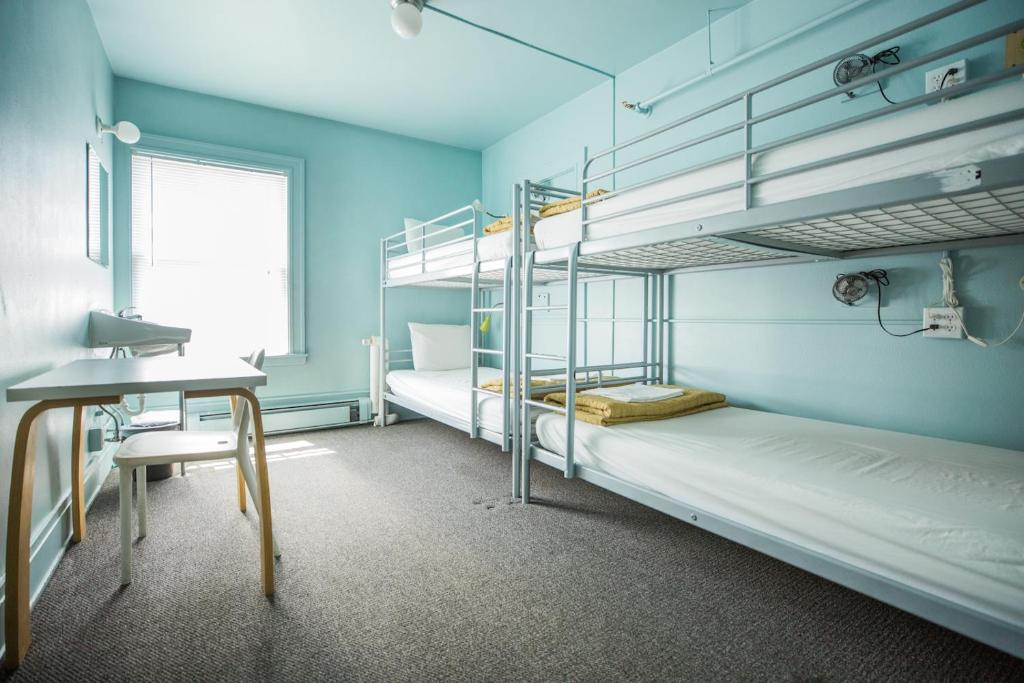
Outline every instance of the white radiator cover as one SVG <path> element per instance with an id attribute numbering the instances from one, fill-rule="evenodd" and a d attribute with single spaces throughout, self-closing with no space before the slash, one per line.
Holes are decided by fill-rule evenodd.
<path id="1" fill-rule="evenodd" d="M 299 403 L 295 405 L 263 405 L 262 412 L 265 434 L 316 429 L 368 423 L 372 421 L 371 404 L 368 396 L 350 399 L 330 400 L 313 403 Z M 197 425 L 194 416 L 190 419 L 190 428 L 215 430 L 230 428 L 229 424 L 230 414 L 225 410 L 200 411 Z"/>

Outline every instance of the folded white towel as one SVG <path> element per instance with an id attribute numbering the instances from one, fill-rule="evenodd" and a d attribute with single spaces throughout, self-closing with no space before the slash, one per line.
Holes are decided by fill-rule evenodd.
<path id="1" fill-rule="evenodd" d="M 684 390 L 680 388 L 674 388 L 658 387 L 638 383 L 631 385 L 608 387 L 602 387 L 586 390 L 580 393 L 600 396 L 627 403 L 653 402 L 677 397 L 684 395 Z"/>

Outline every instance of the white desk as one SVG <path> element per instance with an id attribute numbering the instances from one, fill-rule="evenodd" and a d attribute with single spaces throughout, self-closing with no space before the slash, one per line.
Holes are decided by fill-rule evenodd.
<path id="1" fill-rule="evenodd" d="M 6 665 L 12 668 L 20 664 L 31 641 L 29 597 L 29 546 L 35 459 L 33 429 L 37 417 L 48 409 L 74 407 L 72 458 L 72 494 L 73 542 L 80 542 L 85 534 L 84 483 L 84 438 L 85 406 L 119 403 L 122 395 L 139 393 L 184 392 L 186 398 L 224 396 L 248 400 L 251 406 L 255 441 L 255 458 L 262 512 L 260 518 L 260 558 L 262 587 L 266 596 L 274 593 L 274 570 L 270 495 L 261 410 L 252 388 L 268 383 L 265 374 L 238 358 L 157 357 L 121 359 L 82 359 L 52 370 L 8 388 L 6 394 L 8 402 L 33 400 L 38 402 L 27 410 L 18 425 L 12 468 L 6 551 L 5 617 Z"/>

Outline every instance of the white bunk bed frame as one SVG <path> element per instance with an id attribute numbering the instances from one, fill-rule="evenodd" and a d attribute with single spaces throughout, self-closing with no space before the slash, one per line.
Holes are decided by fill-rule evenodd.
<path id="1" fill-rule="evenodd" d="M 481 213 L 475 205 L 467 205 L 411 228 L 419 231 L 419 272 L 410 275 L 392 272 L 409 270 L 411 253 L 401 254 L 407 247 L 408 229 L 383 238 L 380 247 L 380 269 L 379 327 L 381 343 L 378 372 L 381 426 L 386 426 L 387 404 L 392 403 L 470 434 L 471 438 L 482 438 L 498 445 L 506 452 L 512 448 L 513 423 L 511 419 L 509 379 L 514 361 L 510 325 L 505 324 L 500 349 L 485 349 L 478 326 L 479 315 L 507 315 L 506 306 L 481 306 L 481 293 L 498 288 L 507 302 L 513 289 L 513 276 L 518 265 L 517 250 L 506 258 L 481 260 L 477 244 L 482 237 Z M 401 397 L 388 391 L 386 375 L 393 366 L 412 368 L 412 349 L 390 350 L 387 341 L 387 291 L 400 287 L 439 288 L 470 288 L 470 323 L 473 334 L 469 364 L 471 370 L 470 419 L 466 420 L 438 410 L 434 406 L 410 397 Z M 479 422 L 477 394 L 484 391 L 477 386 L 481 355 L 500 358 L 503 381 L 502 399 L 504 403 L 501 433 L 484 427 Z M 430 261 L 450 261 L 461 257 L 467 263 L 429 270 Z M 514 228 L 513 245 L 518 238 L 518 228 Z M 444 236 L 443 241 L 430 244 L 438 236 Z M 452 226 L 442 223 L 454 220 Z M 472 232 L 464 234 L 470 226 Z"/>
<path id="2" fill-rule="evenodd" d="M 521 471 L 517 491 L 524 503 L 530 502 L 530 464 L 535 460 L 601 487 L 860 592 L 1019 657 L 1024 657 L 1024 628 L 762 532 L 574 462 L 575 391 L 588 383 L 577 381 L 577 372 L 640 369 L 642 382 L 670 381 L 668 281 L 673 275 L 711 269 L 734 268 L 1024 243 L 1024 155 L 1004 157 L 959 168 L 961 187 L 937 174 L 919 175 L 772 204 L 754 205 L 751 188 L 759 182 L 1024 117 L 1024 109 L 763 175 L 752 174 L 751 156 L 778 146 L 977 89 L 1024 73 L 1022 65 L 756 147 L 751 144 L 751 126 L 1022 29 L 1022 18 L 843 86 L 834 88 L 754 117 L 750 100 L 756 94 L 983 2 L 964 0 L 866 40 L 590 157 L 584 152 L 581 219 L 583 241 L 555 249 L 529 252 L 522 242 L 524 266 L 518 365 L 526 387 L 534 376 L 554 373 L 532 367 L 539 360 L 564 364 L 566 404 L 562 409 L 518 392 Z M 644 279 L 643 363 L 586 367 L 576 364 L 578 269 L 595 266 Z M 745 132 L 742 151 L 609 193 L 614 196 L 729 159 L 744 159 L 745 177 L 739 182 L 590 219 L 587 207 L 608 197 L 585 199 L 590 184 L 736 130 Z M 619 218 L 693 197 L 741 187 L 746 191 L 745 210 L 598 239 L 587 239 L 587 226 L 597 221 Z M 532 352 L 532 291 L 537 265 L 566 267 L 567 306 L 566 351 L 563 357 Z M 615 166 L 613 154 L 741 101 L 745 111 L 744 121 Z M 542 447 L 534 438 L 532 410 L 549 410 L 566 416 L 564 456 Z M 526 181 L 515 190 L 527 212 L 532 185 Z M 592 174 L 593 162 L 612 156 L 612 169 Z M 920 226 L 924 223 L 942 227 L 936 233 Z M 983 237 L 973 227 L 984 226 Z"/>
<path id="3" fill-rule="evenodd" d="M 517 409 L 510 395 L 510 377 L 517 376 L 514 332 L 517 323 L 515 296 L 521 284 L 521 249 L 515 246 L 509 255 L 499 258 L 485 258 L 480 254 L 479 243 L 485 237 L 480 206 L 472 203 L 382 239 L 380 245 L 379 329 L 381 342 L 378 375 L 381 417 L 388 414 L 387 404 L 392 403 L 465 432 L 473 438 L 481 438 L 501 446 L 503 451 L 517 450 Z M 401 397 L 387 390 L 386 375 L 391 368 L 412 368 L 412 349 L 393 350 L 388 347 L 387 294 L 390 289 L 411 288 L 461 288 L 470 290 L 469 317 L 473 338 L 469 364 L 471 372 L 471 399 L 467 420 L 439 410 L 431 404 L 406 396 Z M 477 395 L 496 396 L 494 392 L 480 388 L 478 374 L 482 357 L 499 358 L 502 375 L 503 429 L 499 432 L 480 425 Z M 478 326 L 484 315 L 503 315 L 506 319 L 499 349 L 486 348 Z M 533 188 L 536 204 L 572 195 L 563 190 L 539 185 Z M 564 268 L 555 267 L 534 272 L 539 282 L 564 279 Z M 520 245 L 522 224 L 516 212 L 512 230 L 511 245 Z M 406 253 L 410 230 L 419 234 L 415 239 L 421 247 L 417 252 Z M 513 458 L 515 490 L 519 487 L 519 458 Z M 493 302 L 495 292 L 500 292 L 501 302 Z M 431 268 L 432 263 L 444 266 Z"/>

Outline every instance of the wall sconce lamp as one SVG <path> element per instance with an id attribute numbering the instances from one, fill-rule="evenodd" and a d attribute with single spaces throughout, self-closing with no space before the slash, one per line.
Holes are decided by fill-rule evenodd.
<path id="1" fill-rule="evenodd" d="M 101 136 L 106 133 L 112 134 L 121 142 L 127 144 L 135 144 L 140 140 L 141 136 L 140 130 L 135 124 L 128 121 L 120 121 L 111 126 L 103 123 L 101 119 L 97 116 L 96 121 L 96 127 L 97 135 Z"/>

